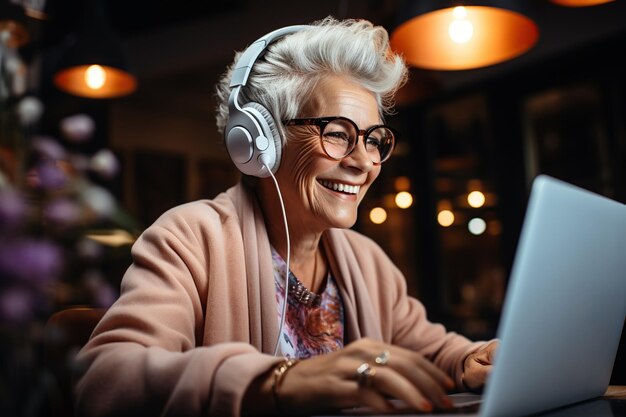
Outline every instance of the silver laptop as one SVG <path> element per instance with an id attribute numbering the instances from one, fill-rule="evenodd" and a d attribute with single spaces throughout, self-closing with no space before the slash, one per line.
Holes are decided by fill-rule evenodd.
<path id="1" fill-rule="evenodd" d="M 537 413 L 601 396 L 608 387 L 626 313 L 626 206 L 601 196 L 541 174 L 534 180 L 507 292 L 498 332 L 501 344 L 495 359 L 494 367 L 478 406 L 467 413 L 487 417 L 503 416 L 513 417 Z M 453 398 L 466 405 L 468 396 L 462 394 Z"/>
<path id="2" fill-rule="evenodd" d="M 534 180 L 507 292 L 498 332 L 501 344 L 480 405 L 479 415 L 485 417 L 504 416 L 511 417 L 532 414 L 601 396 L 608 387 L 626 314 L 626 206 L 606 198 L 542 174 Z"/>

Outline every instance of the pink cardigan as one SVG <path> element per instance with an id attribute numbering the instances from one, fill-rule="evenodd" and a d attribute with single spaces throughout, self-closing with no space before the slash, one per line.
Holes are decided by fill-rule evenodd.
<path id="1" fill-rule="evenodd" d="M 78 357 L 83 371 L 75 390 L 78 415 L 139 415 L 238 416 L 243 395 L 249 383 L 281 360 L 272 354 L 278 330 L 277 310 L 271 252 L 262 214 L 252 194 L 241 183 L 214 199 L 189 203 L 170 210 L 145 231 L 132 248 L 133 262 L 123 278 L 120 297 L 104 316 Z M 481 346 L 428 321 L 422 304 L 407 295 L 403 275 L 372 240 L 351 230 L 331 229 L 323 235 L 333 275 L 341 291 L 345 314 L 346 343 L 366 337 L 410 348 L 425 355 L 460 383 L 463 357 Z"/>

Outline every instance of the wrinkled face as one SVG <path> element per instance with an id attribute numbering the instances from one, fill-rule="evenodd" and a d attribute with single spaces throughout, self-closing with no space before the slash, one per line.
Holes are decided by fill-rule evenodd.
<path id="1" fill-rule="evenodd" d="M 280 167 L 276 174 L 289 212 L 290 229 L 294 223 L 306 229 L 320 231 L 330 228 L 348 228 L 353 226 L 357 218 L 357 209 L 365 194 L 380 172 L 380 167 L 373 164 L 363 145 L 363 138 L 359 137 L 358 144 L 352 153 L 339 161 L 332 159 L 325 154 L 320 141 L 319 126 L 286 126 L 287 143 L 283 151 Z M 310 100 L 305 106 L 298 118 L 310 118 L 330 116 L 342 116 L 351 119 L 362 129 L 381 123 L 375 96 L 370 92 L 359 85 L 340 77 L 329 77 L 322 80 L 315 90 Z"/>

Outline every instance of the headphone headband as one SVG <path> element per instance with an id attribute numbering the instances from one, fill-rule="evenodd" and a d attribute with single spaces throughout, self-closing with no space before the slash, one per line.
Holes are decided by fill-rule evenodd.
<path id="1" fill-rule="evenodd" d="M 239 104 L 239 95 L 242 88 L 246 85 L 253 65 L 266 50 L 267 46 L 283 36 L 309 28 L 307 25 L 295 25 L 278 29 L 263 36 L 253 43 L 242 53 L 233 70 L 230 82 L 231 91 L 228 102 L 229 116 L 224 133 L 225 143 L 229 154 L 238 169 L 244 174 L 261 177 L 266 177 L 278 169 L 282 152 L 282 141 L 276 124 L 270 111 L 260 104 L 254 102 Z"/>
<path id="2" fill-rule="evenodd" d="M 266 49 L 268 45 L 277 39 L 286 35 L 306 29 L 308 25 L 294 25 L 277 29 L 261 37 L 247 48 L 240 57 L 236 64 L 231 78 L 230 87 L 244 86 L 248 79 L 251 70 L 255 62 Z"/>

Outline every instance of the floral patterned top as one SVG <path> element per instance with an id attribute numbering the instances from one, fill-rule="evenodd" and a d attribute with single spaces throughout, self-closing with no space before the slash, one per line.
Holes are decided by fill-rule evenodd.
<path id="1" fill-rule="evenodd" d="M 281 347 L 282 355 L 289 358 L 306 358 L 338 350 L 344 347 L 344 318 L 343 305 L 338 288 L 332 276 L 329 271 L 324 290 L 321 294 L 321 302 L 317 305 L 308 306 L 299 302 L 294 297 L 289 297 L 285 321 L 281 337 Z M 277 306 L 277 317 L 280 324 L 284 301 L 284 294 L 285 272 L 286 263 L 272 246 Z M 290 286 L 296 285 L 300 281 L 289 271 Z"/>

